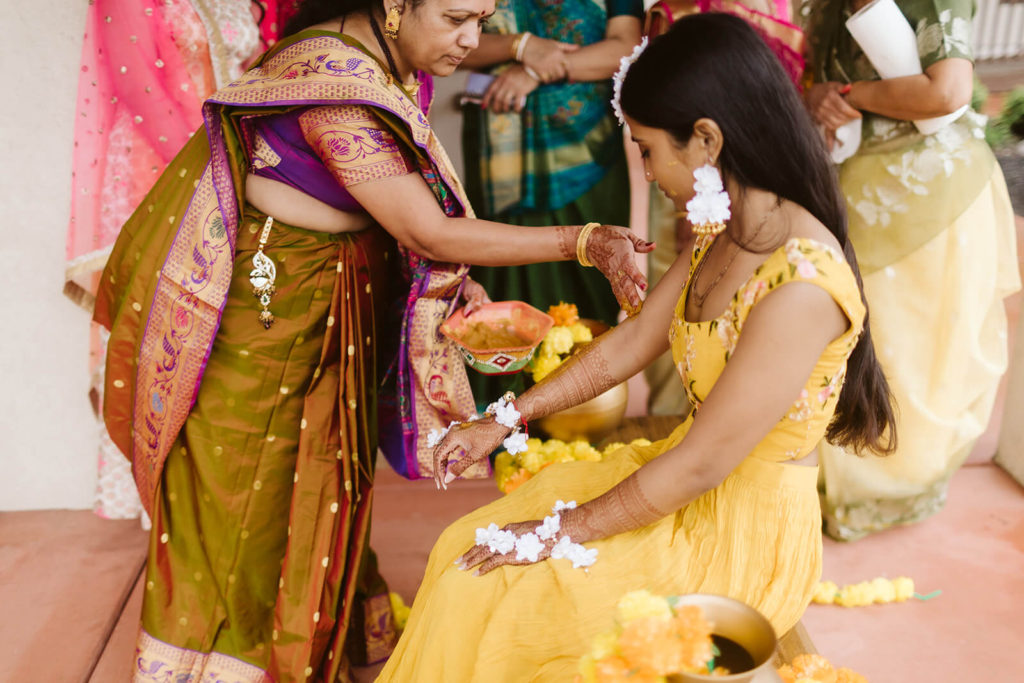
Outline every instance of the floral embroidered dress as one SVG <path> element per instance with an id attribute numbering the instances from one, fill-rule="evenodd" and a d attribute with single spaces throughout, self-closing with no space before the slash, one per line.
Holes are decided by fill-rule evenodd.
<path id="1" fill-rule="evenodd" d="M 829 535 L 849 540 L 893 525 L 921 520 L 943 507 L 949 478 L 964 460 L 988 422 L 998 382 L 1007 366 L 1006 322 L 1002 298 L 1019 288 L 1013 214 L 1000 168 L 983 136 L 983 117 L 969 109 L 958 120 L 932 135 L 921 135 L 912 124 L 863 111 L 863 141 L 856 154 L 839 167 L 840 184 L 848 206 L 849 234 L 858 258 L 871 311 L 874 343 L 898 404 L 898 451 L 889 458 L 852 458 L 838 448 L 823 444 L 820 455 L 824 476 L 823 507 Z M 813 4 L 808 34 L 816 80 L 850 82 L 880 78 L 843 25 L 851 10 L 845 0 L 819 0 Z M 969 41 L 974 4 L 971 0 L 897 0 L 897 4 L 915 30 L 922 69 L 948 58 L 972 59 Z"/>
<path id="2" fill-rule="evenodd" d="M 692 323 L 684 319 L 686 291 L 682 293 L 669 332 L 673 358 L 697 410 L 667 438 L 645 447 L 626 446 L 599 462 L 578 461 L 552 465 L 503 498 L 458 520 L 442 534 L 432 553 L 408 623 L 379 681 L 453 681 L 468 682 L 570 681 L 576 673 L 579 657 L 589 651 L 592 637 L 613 627 L 616 600 L 627 591 L 643 588 L 662 594 L 705 592 L 731 596 L 752 605 L 766 615 L 780 635 L 792 628 L 803 614 L 821 572 L 821 518 L 816 489 L 817 467 L 785 463 L 807 455 L 822 438 L 834 412 L 849 355 L 858 340 L 865 312 L 854 275 L 839 252 L 809 239 L 792 239 L 772 253 L 737 292 L 725 314 L 713 320 Z M 827 290 L 850 319 L 849 329 L 825 348 L 804 388 L 788 412 L 724 481 L 675 513 L 646 527 L 585 545 L 599 550 L 596 563 L 586 572 L 573 568 L 568 560 L 548 560 L 529 566 L 504 566 L 481 577 L 457 569 L 452 563 L 473 544 L 476 528 L 544 517 L 558 499 L 583 502 L 597 497 L 684 438 L 735 347 L 751 310 L 774 290 L 792 282 L 806 282 Z M 714 238 L 699 239 L 690 270 L 706 253 Z"/>

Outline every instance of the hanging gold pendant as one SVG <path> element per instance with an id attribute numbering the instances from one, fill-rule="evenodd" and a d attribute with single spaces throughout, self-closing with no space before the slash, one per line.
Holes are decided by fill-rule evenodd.
<path id="1" fill-rule="evenodd" d="M 276 291 L 275 285 L 276 275 L 276 264 L 263 252 L 274 219 L 268 216 L 262 231 L 257 251 L 252 260 L 253 268 L 248 276 L 253 289 L 253 295 L 257 297 L 263 308 L 258 317 L 265 329 L 269 329 L 274 321 L 274 317 L 268 308 L 271 302 L 271 297 Z"/>

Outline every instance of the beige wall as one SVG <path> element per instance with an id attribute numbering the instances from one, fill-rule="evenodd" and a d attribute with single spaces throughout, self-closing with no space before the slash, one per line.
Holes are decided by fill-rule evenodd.
<path id="1" fill-rule="evenodd" d="M 95 483 L 96 435 L 87 396 L 87 314 L 62 296 L 65 231 L 69 214 L 70 168 L 75 99 L 86 3 L 57 0 L 0 3 L 0 22 L 6 36 L 0 45 L 0 70 L 4 75 L 4 112 L 0 120 L 0 151 L 3 161 L 0 179 L 0 372 L 5 390 L 0 395 L 0 510 L 48 508 L 80 508 L 90 506 Z"/>

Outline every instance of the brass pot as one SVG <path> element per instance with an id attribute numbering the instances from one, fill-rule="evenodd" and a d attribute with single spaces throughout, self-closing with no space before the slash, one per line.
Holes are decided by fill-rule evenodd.
<path id="1" fill-rule="evenodd" d="M 780 681 L 772 663 L 777 645 L 777 638 L 773 628 L 766 618 L 753 608 L 740 601 L 723 596 L 707 594 L 691 594 L 682 596 L 678 600 L 678 605 L 695 605 L 701 608 L 705 616 L 712 624 L 713 635 L 725 637 L 742 647 L 753 658 L 753 667 L 746 671 L 736 672 L 723 676 L 684 673 L 668 676 L 667 680 L 672 683 L 721 683 L 725 682 L 742 683 L 774 683 Z"/>
<path id="2" fill-rule="evenodd" d="M 578 405 L 539 419 L 537 422 L 540 429 L 550 437 L 564 441 L 583 440 L 597 444 L 601 439 L 621 425 L 628 402 L 628 392 L 627 385 L 624 381 L 590 400 Z M 595 339 L 611 328 L 599 320 L 583 318 L 579 320 L 590 329 Z M 585 348 L 587 344 L 577 344 L 573 349 L 574 354 Z"/>
<path id="3" fill-rule="evenodd" d="M 549 437 L 566 441 L 580 439 L 596 444 L 606 435 L 621 425 L 626 410 L 628 399 L 628 391 L 626 383 L 620 383 L 596 397 L 577 406 L 554 413 L 538 420 L 538 425 Z"/>

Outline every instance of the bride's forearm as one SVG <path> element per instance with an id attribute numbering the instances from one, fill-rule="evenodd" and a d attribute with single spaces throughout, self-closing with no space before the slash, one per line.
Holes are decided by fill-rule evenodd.
<path id="1" fill-rule="evenodd" d="M 616 385 L 622 380 L 614 376 L 599 341 L 590 345 L 557 368 L 541 382 L 532 387 L 516 400 L 516 406 L 525 421 L 536 419 L 580 404 L 595 397 Z"/>
<path id="2" fill-rule="evenodd" d="M 636 472 L 599 497 L 574 509 L 564 511 L 561 516 L 561 529 L 577 544 L 596 540 L 647 526 L 671 514 L 674 509 L 664 509 L 650 499 L 641 480 L 640 473 Z"/>

